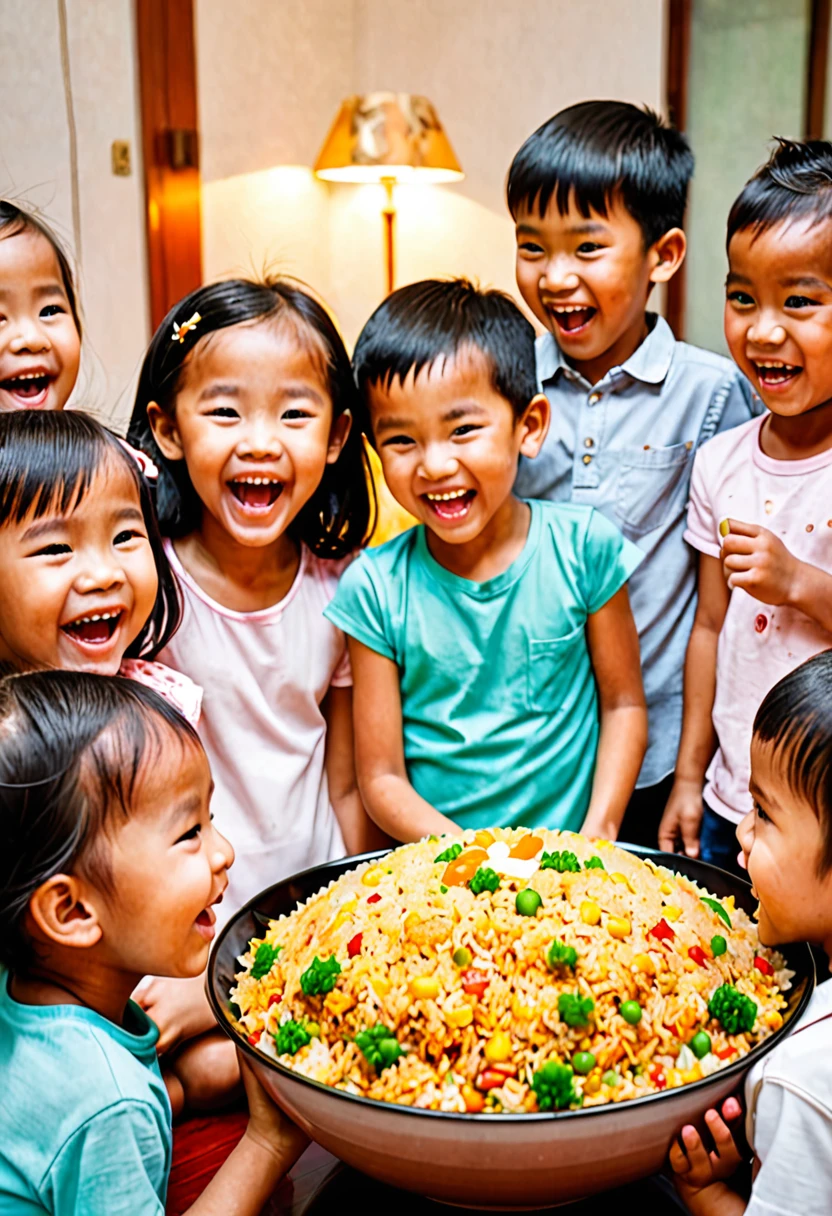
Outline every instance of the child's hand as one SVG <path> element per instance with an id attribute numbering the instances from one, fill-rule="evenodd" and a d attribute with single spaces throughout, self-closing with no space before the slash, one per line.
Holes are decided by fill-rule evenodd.
<path id="1" fill-rule="evenodd" d="M 754 598 L 770 606 L 777 606 L 794 603 L 801 563 L 772 532 L 760 526 L 731 519 L 722 521 L 720 528 L 723 540 L 720 558 L 728 587 L 743 589 Z"/>
<path id="2" fill-rule="evenodd" d="M 682 1128 L 681 1137 L 684 1148 L 676 1140 L 670 1148 L 669 1160 L 676 1177 L 675 1182 L 684 1199 L 686 1191 L 695 1192 L 722 1181 L 734 1173 L 743 1160 L 726 1121 L 735 1122 L 742 1114 L 739 1102 L 734 1097 L 723 1103 L 722 1116 L 714 1108 L 706 1112 L 705 1121 L 714 1140 L 715 1150 L 709 1153 L 695 1127 L 687 1125 Z"/>
<path id="3" fill-rule="evenodd" d="M 259 1081 L 254 1071 L 239 1051 L 238 1059 L 249 1108 L 249 1122 L 246 1135 L 269 1153 L 279 1159 L 282 1172 L 287 1172 L 310 1142 L 308 1136 L 289 1119 L 272 1100 Z"/>
<path id="4" fill-rule="evenodd" d="M 699 835 L 703 813 L 702 782 L 676 778 L 659 827 L 658 840 L 659 848 L 666 852 L 675 852 L 677 845 L 677 840 L 681 838 L 686 856 L 694 858 L 699 857 Z"/>
<path id="5" fill-rule="evenodd" d="M 214 1028 L 217 1024 L 205 994 L 205 976 L 201 975 L 187 979 L 176 979 L 147 977 L 136 988 L 133 998 L 145 1011 L 161 1032 L 156 1048 L 159 1056 L 169 1052 L 183 1042 Z"/>

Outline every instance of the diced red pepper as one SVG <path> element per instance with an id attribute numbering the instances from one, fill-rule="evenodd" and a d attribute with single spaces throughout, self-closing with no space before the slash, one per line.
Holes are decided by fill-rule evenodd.
<path id="1" fill-rule="evenodd" d="M 478 998 L 482 997 L 490 982 L 489 977 L 482 972 L 475 970 L 469 970 L 462 973 L 461 978 L 463 990 L 468 994 L 474 995 Z"/>
<path id="2" fill-rule="evenodd" d="M 649 1076 L 658 1089 L 664 1089 L 667 1085 L 667 1079 L 661 1066 L 657 1065 L 650 1071 Z"/>
<path id="3" fill-rule="evenodd" d="M 267 1007 L 271 1007 L 279 1003 L 282 999 L 282 993 L 277 992 L 272 994 L 269 998 Z"/>
<path id="4" fill-rule="evenodd" d="M 724 1060 L 729 1058 L 737 1052 L 736 1047 L 728 1046 L 713 1052 L 719 1059 Z"/>
<path id="5" fill-rule="evenodd" d="M 363 933 L 359 932 L 348 942 L 347 946 L 348 956 L 351 958 L 357 956 L 361 951 Z"/>
<path id="6" fill-rule="evenodd" d="M 262 1031 L 256 1031 L 248 1036 L 248 1043 L 252 1046 L 257 1046 L 261 1037 Z"/>
<path id="7" fill-rule="evenodd" d="M 368 896 L 367 903 L 370 904 L 374 904 L 380 901 L 382 897 L 379 893 L 375 893 L 369 897 Z"/>
<path id="8" fill-rule="evenodd" d="M 478 1089 L 486 1091 L 497 1088 L 502 1087 L 506 1081 L 506 1077 L 495 1069 L 485 1069 L 478 1077 L 476 1083 Z"/>
<path id="9" fill-rule="evenodd" d="M 774 974 L 774 968 L 766 959 L 760 956 L 756 956 L 754 960 L 754 967 L 762 973 L 763 975 L 770 976 Z"/>
<path id="10" fill-rule="evenodd" d="M 700 966 L 704 966 L 706 964 L 707 958 L 703 948 L 697 945 L 695 945 L 689 948 L 688 953 L 690 959 Z"/>
<path id="11" fill-rule="evenodd" d="M 653 936 L 660 941 L 673 941 L 675 938 L 675 933 L 663 917 L 648 933 L 648 936 Z"/>

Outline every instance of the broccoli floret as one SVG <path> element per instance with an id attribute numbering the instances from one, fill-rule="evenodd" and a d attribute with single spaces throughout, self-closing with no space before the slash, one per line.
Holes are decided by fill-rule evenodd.
<path id="1" fill-rule="evenodd" d="M 342 968 L 333 954 L 327 961 L 321 961 L 316 955 L 308 969 L 300 975 L 300 982 L 302 990 L 306 996 L 326 994 L 333 990 Z"/>
<path id="2" fill-rule="evenodd" d="M 543 852 L 540 863 L 540 869 L 553 869 L 559 872 L 580 872 L 581 867 L 576 855 L 570 851 L 565 850 L 561 852 L 556 851 L 551 853 Z"/>
<path id="3" fill-rule="evenodd" d="M 563 942 L 555 939 L 551 944 L 546 955 L 546 960 L 550 969 L 575 968 L 578 957 L 577 950 Z"/>
<path id="4" fill-rule="evenodd" d="M 304 1024 L 293 1020 L 289 1020 L 280 1025 L 275 1035 L 276 1048 L 279 1054 L 294 1054 L 309 1043 L 312 1037 Z"/>
<path id="5" fill-rule="evenodd" d="M 588 1026 L 589 1016 L 594 1008 L 594 1000 L 590 997 L 581 997 L 578 992 L 572 993 L 564 992 L 558 998 L 558 1011 L 561 1019 L 566 1025 L 574 1028 Z"/>
<path id="6" fill-rule="evenodd" d="M 449 863 L 453 861 L 459 856 L 463 849 L 462 843 L 456 842 L 438 855 L 434 860 L 434 864 L 439 863 Z"/>
<path id="7" fill-rule="evenodd" d="M 584 869 L 597 869 L 604 870 L 605 868 L 602 860 L 599 856 L 595 855 L 587 860 L 584 864 Z"/>
<path id="8" fill-rule="evenodd" d="M 550 1061 L 534 1074 L 532 1081 L 532 1087 L 537 1098 L 538 1106 L 541 1111 L 560 1110 L 581 1102 L 581 1097 L 575 1090 L 573 1080 L 573 1069 L 568 1065 Z"/>
<path id="9" fill-rule="evenodd" d="M 382 1071 L 397 1061 L 405 1052 L 392 1033 L 381 1022 L 373 1027 L 363 1030 L 356 1035 L 355 1042 L 370 1065 L 377 1071 Z"/>
<path id="10" fill-rule="evenodd" d="M 272 946 L 266 942 L 262 942 L 256 952 L 250 974 L 253 979 L 259 980 L 268 974 L 282 949 L 280 946 Z"/>
<path id="11" fill-rule="evenodd" d="M 468 884 L 472 892 L 476 895 L 486 890 L 493 893 L 498 889 L 500 882 L 500 877 L 493 869 L 480 866 Z"/>
<path id="12" fill-rule="evenodd" d="M 712 1017 L 719 1021 L 723 1028 L 728 1034 L 745 1033 L 752 1031 L 756 1020 L 758 1006 L 751 998 L 741 993 L 732 985 L 722 984 L 713 994 L 707 1006 Z"/>

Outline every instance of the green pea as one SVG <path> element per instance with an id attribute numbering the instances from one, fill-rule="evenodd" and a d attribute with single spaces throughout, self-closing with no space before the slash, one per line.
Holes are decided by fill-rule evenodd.
<path id="1" fill-rule="evenodd" d="M 610 1069 L 603 1074 L 602 1079 L 603 1084 L 611 1088 L 617 1087 L 619 1080 L 618 1073 L 614 1070 Z"/>
<path id="2" fill-rule="evenodd" d="M 638 1001 L 634 1000 L 627 1000 L 621 1004 L 619 1011 L 624 1020 L 631 1025 L 637 1025 L 640 1021 L 642 1017 L 642 1009 Z"/>
<path id="3" fill-rule="evenodd" d="M 592 1052 L 586 1051 L 578 1051 L 572 1058 L 572 1065 L 575 1072 L 582 1075 L 588 1074 L 596 1066 L 596 1057 Z"/>
<path id="4" fill-rule="evenodd" d="M 378 1045 L 378 1050 L 385 1067 L 389 1067 L 403 1054 L 401 1046 L 395 1038 L 390 1037 L 381 1040 Z"/>
<path id="5" fill-rule="evenodd" d="M 712 937 L 710 945 L 714 957 L 719 957 L 727 952 L 727 943 L 725 938 L 721 935 L 716 935 Z"/>
<path id="6" fill-rule="evenodd" d="M 454 952 L 453 957 L 454 963 L 459 969 L 468 967 L 472 961 L 472 954 L 467 948 L 461 947 Z"/>
<path id="7" fill-rule="evenodd" d="M 443 884 L 441 884 L 439 890 L 440 888 L 440 893 L 445 894 L 448 892 L 448 887 Z"/>
<path id="8" fill-rule="evenodd" d="M 535 916 L 542 903 L 542 899 L 538 893 L 532 889 L 524 889 L 517 893 L 515 904 L 517 913 L 524 916 L 532 917 Z"/>
<path id="9" fill-rule="evenodd" d="M 704 1031 L 700 1030 L 690 1041 L 689 1046 L 695 1057 L 700 1060 L 711 1051 L 712 1042 L 710 1036 Z"/>

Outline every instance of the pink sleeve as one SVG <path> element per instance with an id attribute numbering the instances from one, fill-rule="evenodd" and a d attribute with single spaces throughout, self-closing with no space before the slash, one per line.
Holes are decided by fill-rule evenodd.
<path id="1" fill-rule="evenodd" d="M 719 557 L 721 547 L 718 528 L 719 521 L 714 518 L 713 507 L 708 485 L 707 450 L 708 444 L 695 456 L 692 476 L 686 528 L 684 538 L 693 548 L 710 556 Z"/>
<path id="2" fill-rule="evenodd" d="M 331 686 L 338 687 L 352 687 L 353 682 L 348 647 L 345 638 L 343 655 L 333 673 L 330 683 Z"/>
<path id="3" fill-rule="evenodd" d="M 197 727 L 200 718 L 203 695 L 203 689 L 183 674 L 160 663 L 137 659 L 127 659 L 122 662 L 119 674 L 127 678 L 132 679 L 152 689 L 167 700 L 193 727 Z"/>

